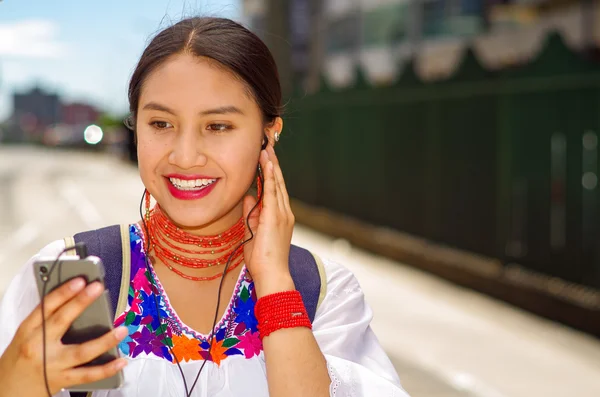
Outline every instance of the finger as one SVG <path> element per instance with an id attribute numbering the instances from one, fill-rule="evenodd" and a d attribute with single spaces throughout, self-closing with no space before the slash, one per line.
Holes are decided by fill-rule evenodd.
<path id="1" fill-rule="evenodd" d="M 100 282 L 92 282 L 85 289 L 53 313 L 47 320 L 47 325 L 46 327 L 49 339 L 60 339 L 78 316 L 96 299 L 101 295 L 104 290 L 104 288 Z"/>
<path id="2" fill-rule="evenodd" d="M 273 164 L 270 160 L 266 159 L 264 170 L 265 170 L 264 175 L 263 198 L 264 207 L 270 211 L 272 209 L 277 211 L 279 206 L 277 201 L 276 182 L 274 178 Z M 266 151 L 263 156 L 266 158 Z"/>
<path id="3" fill-rule="evenodd" d="M 273 172 L 275 183 L 279 210 L 283 212 L 284 215 L 286 215 L 286 208 L 282 190 L 281 187 L 281 183 L 278 176 L 278 172 L 277 172 L 279 168 L 275 163 L 271 163 L 273 164 Z"/>
<path id="4" fill-rule="evenodd" d="M 85 364 L 93 360 L 119 344 L 128 334 L 128 329 L 125 327 L 118 327 L 98 338 L 81 344 L 65 346 L 64 361 L 63 361 L 66 368 L 71 368 Z"/>
<path id="5" fill-rule="evenodd" d="M 105 379 L 115 375 L 123 368 L 127 365 L 127 360 L 123 358 L 119 358 L 103 365 L 74 368 L 64 372 L 64 377 L 65 387 L 69 387 L 74 385 L 90 383 Z"/>
<path id="6" fill-rule="evenodd" d="M 286 186 L 281 167 L 280 168 L 279 162 L 273 147 L 268 147 L 269 151 L 269 157 L 275 166 L 274 168 L 275 172 L 275 176 L 278 184 L 278 187 L 282 195 L 284 204 L 282 208 L 284 208 L 291 213 L 291 208 L 289 200 L 289 195 Z"/>
<path id="7" fill-rule="evenodd" d="M 269 156 L 266 150 L 266 149 L 260 151 L 259 162 L 261 166 L 263 171 L 263 178 L 267 177 L 264 174 L 266 171 L 267 164 L 269 161 Z"/>
<path id="8" fill-rule="evenodd" d="M 280 165 L 280 164 L 276 154 L 273 146 L 269 145 L 268 145 L 266 149 L 269 160 L 271 160 L 278 168 Z"/>
<path id="9" fill-rule="evenodd" d="M 46 320 L 57 310 L 63 305 L 75 296 L 84 288 L 86 284 L 84 279 L 80 277 L 67 282 L 45 296 L 43 301 L 44 305 L 44 316 Z M 22 323 L 21 328 L 31 330 L 40 326 L 42 322 L 41 307 L 41 302 L 36 308 Z"/>

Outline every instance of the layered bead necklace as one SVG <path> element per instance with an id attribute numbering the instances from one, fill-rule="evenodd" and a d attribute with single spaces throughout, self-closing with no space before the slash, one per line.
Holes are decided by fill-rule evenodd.
<path id="1" fill-rule="evenodd" d="M 158 204 L 150 211 L 149 206 L 149 199 L 147 199 L 146 223 L 154 254 L 172 271 L 183 278 L 194 281 L 208 281 L 223 277 L 223 272 L 218 273 L 211 276 L 191 276 L 172 266 L 171 262 L 188 269 L 203 269 L 226 264 L 231 252 L 244 240 L 245 226 L 242 217 L 236 224 L 226 231 L 220 234 L 211 236 L 194 236 L 184 231 L 178 227 L 167 217 Z M 239 266 L 243 261 L 243 249 L 239 248 L 233 255 L 227 273 Z M 214 255 L 221 254 L 211 259 L 197 257 L 201 255 Z"/>
<path id="2" fill-rule="evenodd" d="M 188 275 L 171 265 L 171 262 L 183 267 L 192 269 L 207 268 L 226 264 L 233 249 L 237 248 L 226 271 L 227 273 L 238 267 L 243 261 L 243 249 L 238 246 L 242 243 L 245 232 L 244 218 L 240 218 L 236 224 L 223 233 L 211 236 L 195 236 L 185 232 L 175 225 L 164 213 L 158 203 L 154 208 L 150 209 L 151 195 L 147 190 L 145 196 L 145 217 L 146 225 L 155 255 L 172 271 L 183 278 L 194 281 L 208 281 L 223 277 L 223 272 L 208 276 L 201 277 Z M 262 209 L 262 198 L 263 184 L 261 178 L 257 177 L 256 181 L 258 208 Z M 190 256 L 219 254 L 224 253 L 216 258 L 210 259 L 199 258 Z"/>

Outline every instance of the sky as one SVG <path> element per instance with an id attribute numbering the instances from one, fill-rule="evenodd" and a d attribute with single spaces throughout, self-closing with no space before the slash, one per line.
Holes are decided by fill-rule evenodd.
<path id="1" fill-rule="evenodd" d="M 45 90 L 57 93 L 66 101 L 84 101 L 116 116 L 127 113 L 127 89 L 128 81 L 145 46 L 156 32 L 183 17 L 199 15 L 223 16 L 239 20 L 242 14 L 241 0 L 0 0 L 0 122 L 12 113 L 12 94 L 16 91 L 25 91 L 37 86 Z"/>

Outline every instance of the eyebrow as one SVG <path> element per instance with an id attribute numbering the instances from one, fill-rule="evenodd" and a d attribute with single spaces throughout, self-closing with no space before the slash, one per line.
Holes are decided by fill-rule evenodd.
<path id="1" fill-rule="evenodd" d="M 206 110 L 198 113 L 203 116 L 209 115 L 213 115 L 234 113 L 242 115 L 244 114 L 240 108 L 231 105 L 229 106 L 223 106 L 216 108 Z M 165 106 L 155 102 L 149 102 L 142 108 L 145 110 L 153 110 L 165 112 L 170 114 L 175 115 L 175 111 Z"/>
<path id="2" fill-rule="evenodd" d="M 153 110 L 165 112 L 170 114 L 175 115 L 175 112 L 169 108 L 165 106 L 158 103 L 152 102 L 148 102 L 143 108 L 143 110 Z"/>
<path id="3" fill-rule="evenodd" d="M 224 106 L 212 109 L 206 110 L 199 113 L 202 115 L 208 115 L 223 114 L 234 113 L 242 115 L 245 114 L 239 108 L 229 105 L 231 106 Z"/>

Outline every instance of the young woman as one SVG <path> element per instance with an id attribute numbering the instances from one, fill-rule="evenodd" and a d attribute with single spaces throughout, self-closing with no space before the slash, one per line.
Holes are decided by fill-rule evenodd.
<path id="1" fill-rule="evenodd" d="M 140 174 L 145 187 L 146 212 L 139 223 L 129 226 L 131 246 L 130 282 L 126 306 L 115 318 L 115 331 L 82 345 L 62 345 L 61 337 L 74 319 L 103 291 L 96 282 L 84 287 L 83 280 L 75 280 L 50 293 L 45 300 L 47 375 L 44 379 L 42 360 L 42 316 L 31 264 L 39 256 L 57 257 L 65 247 L 64 241 L 53 242 L 42 250 L 23 267 L 6 291 L 0 310 L 0 396 L 41 396 L 50 394 L 68 396 L 68 387 L 110 377 L 123 368 L 126 383 L 118 390 L 95 391 L 92 396 L 241 396 L 301 397 L 336 396 L 406 396 L 391 364 L 369 326 L 372 315 L 355 277 L 341 265 L 324 260 L 323 296 L 311 325 L 288 265 L 294 221 L 282 173 L 273 147 L 283 130 L 280 86 L 276 65 L 267 47 L 251 32 L 231 20 L 215 18 L 189 18 L 160 32 L 145 50 L 133 74 L 129 89 L 131 126 L 136 135 Z M 79 367 L 116 345 L 123 357 L 100 367 Z M 258 186 L 261 202 L 248 191 L 262 173 Z M 151 210 L 150 195 L 158 202 Z M 221 321 L 215 325 L 215 309 Z"/>

